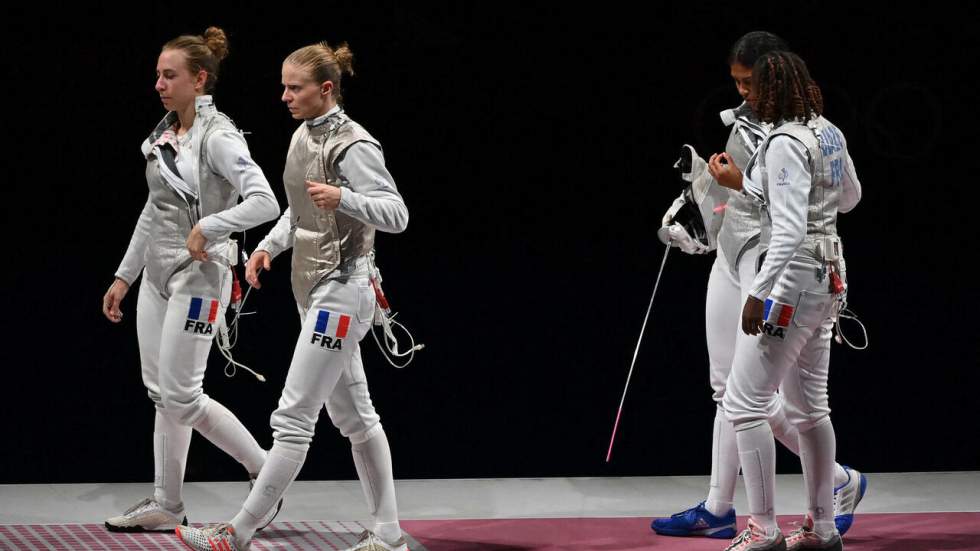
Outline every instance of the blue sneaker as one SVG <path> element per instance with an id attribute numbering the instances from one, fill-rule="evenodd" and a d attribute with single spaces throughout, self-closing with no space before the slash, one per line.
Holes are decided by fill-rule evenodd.
<path id="1" fill-rule="evenodd" d="M 736 516 L 734 508 L 722 517 L 718 517 L 709 512 L 705 507 L 705 501 L 695 507 L 673 515 L 668 518 L 659 518 L 652 520 L 651 529 L 660 535 L 677 536 L 702 536 L 721 539 L 733 539 L 736 534 Z"/>
<path id="2" fill-rule="evenodd" d="M 853 522 L 854 512 L 865 494 L 867 487 L 867 479 L 863 474 L 847 466 L 842 466 L 848 475 L 848 480 L 840 486 L 834 489 L 834 504 L 835 524 L 839 533 L 843 535 L 848 531 Z"/>

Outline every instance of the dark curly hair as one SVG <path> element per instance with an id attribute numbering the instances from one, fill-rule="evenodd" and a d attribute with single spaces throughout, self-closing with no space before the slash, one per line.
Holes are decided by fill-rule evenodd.
<path id="1" fill-rule="evenodd" d="M 752 70 L 753 77 L 752 84 L 756 113 L 761 121 L 773 123 L 785 120 L 799 120 L 805 122 L 823 113 L 823 100 L 820 88 L 812 79 L 805 63 L 798 55 L 785 51 L 777 51 L 764 54 L 755 63 Z"/>
<path id="2" fill-rule="evenodd" d="M 773 51 L 790 51 L 789 46 L 781 37 L 766 31 L 752 31 L 739 38 L 731 48 L 728 58 L 728 65 L 732 65 L 736 62 L 747 68 L 752 68 L 759 57 L 764 54 Z"/>

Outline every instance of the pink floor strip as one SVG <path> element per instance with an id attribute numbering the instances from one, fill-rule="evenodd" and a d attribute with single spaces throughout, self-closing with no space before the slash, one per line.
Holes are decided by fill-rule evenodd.
<path id="1" fill-rule="evenodd" d="M 430 551 L 612 551 L 666 550 L 689 551 L 722 551 L 728 541 L 702 538 L 681 538 L 658 536 L 650 531 L 648 518 L 581 519 L 450 520 L 444 521 L 402 521 L 402 526 Z M 980 513 L 904 513 L 900 514 L 870 514 L 858 515 L 852 528 L 844 538 L 845 550 L 850 551 L 980 551 Z M 799 527 L 800 517 L 779 517 L 780 526 L 787 532 Z M 745 528 L 746 518 L 739 518 L 739 529 Z"/>
<path id="2" fill-rule="evenodd" d="M 57 551 L 187 551 L 172 532 L 124 534 L 107 532 L 102 524 L 47 524 L 43 525 L 0 525 L 0 551 L 52 550 Z M 358 522 L 316 521 L 300 522 L 274 522 L 251 542 L 253 551 L 291 550 L 314 550 L 341 551 L 352 545 L 365 527 Z M 406 534 L 411 551 L 428 551 L 416 541 Z"/>
<path id="3" fill-rule="evenodd" d="M 726 545 L 726 541 L 700 538 L 677 538 L 658 536 L 649 531 L 649 518 L 586 518 L 582 519 L 515 519 L 402 521 L 402 527 L 412 535 L 406 537 L 412 551 L 612 551 L 666 550 L 689 551 L 720 551 Z M 844 537 L 847 551 L 980 551 L 980 513 L 859 514 L 851 531 Z M 0 551 L 43 550 L 70 550 L 185 551 L 172 533 L 132 534 L 109 533 L 99 524 L 65 524 L 61 525 L 0 525 Z M 253 550 L 341 550 L 352 544 L 364 527 L 358 523 L 329 521 L 275 522 L 253 541 Z M 796 528 L 801 519 L 797 517 L 779 517 L 780 526 L 787 532 Z M 739 527 L 744 529 L 745 519 L 739 518 Z"/>

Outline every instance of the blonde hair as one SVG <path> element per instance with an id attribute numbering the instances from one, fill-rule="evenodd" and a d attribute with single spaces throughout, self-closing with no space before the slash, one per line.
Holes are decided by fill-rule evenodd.
<path id="1" fill-rule="evenodd" d="M 290 64 L 308 71 L 312 79 L 319 84 L 329 81 L 333 83 L 333 96 L 338 103 L 342 103 L 341 80 L 343 73 L 354 75 L 352 66 L 353 54 L 346 42 L 342 43 L 337 49 L 331 48 L 327 42 L 320 42 L 300 48 L 293 52 L 284 60 L 284 64 Z"/>
<path id="2" fill-rule="evenodd" d="M 187 67 L 190 72 L 195 75 L 203 70 L 207 73 L 207 79 L 205 83 L 205 93 L 211 93 L 214 89 L 218 79 L 218 71 L 220 62 L 228 55 L 228 42 L 225 32 L 220 28 L 212 26 L 207 28 L 202 36 L 192 35 L 183 35 L 171 40 L 164 45 L 162 50 L 174 49 L 183 51 L 187 60 Z"/>

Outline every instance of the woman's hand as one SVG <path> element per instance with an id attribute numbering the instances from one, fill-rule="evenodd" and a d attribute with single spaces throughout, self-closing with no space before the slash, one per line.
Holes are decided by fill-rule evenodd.
<path id="1" fill-rule="evenodd" d="M 119 323 L 122 318 L 122 313 L 120 307 L 122 301 L 129 289 L 129 284 L 117 277 L 107 291 L 103 299 L 103 313 L 112 323 Z"/>
<path id="2" fill-rule="evenodd" d="M 340 205 L 341 191 L 342 190 L 338 187 L 306 180 L 306 184 L 308 194 L 315 205 L 319 208 L 325 210 L 334 210 Z"/>
<path id="3" fill-rule="evenodd" d="M 203 234 L 199 224 L 196 224 L 192 229 L 187 239 L 186 245 L 191 257 L 195 260 L 203 262 L 208 261 L 208 255 L 205 249 L 207 243 L 207 239 Z"/>
<path id="4" fill-rule="evenodd" d="M 742 328 L 743 332 L 749 335 L 757 335 L 762 331 L 764 307 L 764 302 L 750 295 L 749 295 L 743 308 L 742 315 Z"/>
<path id="5" fill-rule="evenodd" d="M 248 259 L 246 265 L 245 278 L 249 285 L 257 289 L 262 288 L 259 279 L 259 270 L 271 271 L 271 256 L 267 251 L 261 250 L 256 250 Z"/>
<path id="6" fill-rule="evenodd" d="M 713 154 L 709 159 L 707 168 L 710 174 L 721 186 L 738 191 L 742 189 L 742 173 L 735 164 L 731 156 L 727 153 Z M 726 163 L 721 163 L 723 159 Z"/>

